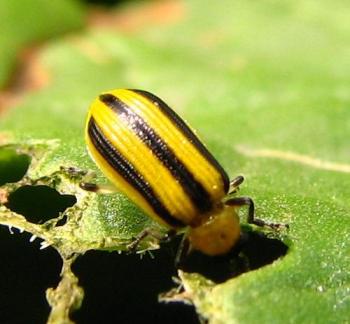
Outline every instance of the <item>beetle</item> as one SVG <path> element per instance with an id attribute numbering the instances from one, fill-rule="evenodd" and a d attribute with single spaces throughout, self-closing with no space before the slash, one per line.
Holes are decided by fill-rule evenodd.
<path id="1" fill-rule="evenodd" d="M 240 237 L 239 207 L 248 206 L 248 223 L 264 226 L 278 227 L 279 224 L 267 223 L 254 217 L 254 201 L 248 197 L 232 197 L 245 178 L 239 176 L 230 181 L 227 173 L 183 119 L 166 104 L 162 99 L 147 91 L 132 89 L 115 89 L 101 94 L 91 103 L 86 123 L 85 138 L 90 155 L 97 165 L 106 176 L 119 190 L 125 194 L 148 215 L 159 223 L 164 225 L 172 232 L 184 232 L 191 248 L 210 256 L 226 254 L 234 247 Z M 147 235 L 147 230 L 139 235 L 135 242 L 134 246 Z M 94 186 L 85 183 L 84 189 L 95 190 Z"/>

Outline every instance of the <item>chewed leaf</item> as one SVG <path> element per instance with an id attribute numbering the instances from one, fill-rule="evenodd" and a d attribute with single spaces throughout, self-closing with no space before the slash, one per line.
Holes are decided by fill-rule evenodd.
<path id="1" fill-rule="evenodd" d="M 49 41 L 38 51 L 35 59 L 48 78 L 44 88 L 34 93 L 25 93 L 11 103 L 13 107 L 0 117 L 0 221 L 11 237 L 27 231 L 26 243 L 48 251 L 56 249 L 64 261 L 61 283 L 47 294 L 53 310 L 51 314 L 68 320 L 68 311 L 79 308 L 83 296 L 76 277 L 71 272 L 71 265 L 85 263 L 74 259 L 90 250 L 99 250 L 93 260 L 97 276 L 109 290 L 122 283 L 140 290 L 129 298 L 142 293 L 142 281 L 151 281 L 146 275 L 148 265 L 154 282 L 159 283 L 159 277 L 166 276 L 169 282 L 158 289 L 176 288 L 161 296 L 166 302 L 181 301 L 194 305 L 200 316 L 212 323 L 268 323 L 289 321 L 295 323 L 341 323 L 348 321 L 350 305 L 349 292 L 350 237 L 349 156 L 350 118 L 348 85 L 350 80 L 349 49 L 349 7 L 342 1 L 288 1 L 284 2 L 208 1 L 189 0 L 157 2 L 150 4 L 139 3 L 98 14 L 99 19 L 91 19 L 88 31 Z M 180 282 L 171 286 L 171 275 L 176 272 L 173 266 L 165 273 L 158 253 L 176 253 L 176 246 L 163 245 L 143 269 L 138 256 L 118 255 L 114 268 L 110 269 L 104 251 L 125 251 L 136 235 L 146 227 L 164 233 L 165 228 L 153 221 L 127 197 L 119 193 L 99 194 L 82 189 L 80 182 L 106 183 L 106 179 L 89 158 L 84 141 L 84 127 L 89 104 L 99 93 L 117 88 L 144 89 L 156 93 L 190 124 L 231 178 L 241 174 L 246 178 L 238 194 L 254 198 L 257 217 L 270 222 L 289 224 L 289 230 L 275 231 L 242 225 L 242 232 L 248 234 L 248 244 L 225 259 L 216 260 L 221 267 L 218 272 L 214 261 L 191 255 L 198 264 L 193 267 L 190 261 L 180 274 Z M 90 319 L 102 322 L 107 315 L 121 316 L 122 300 L 104 298 L 103 310 Z M 16 25 L 9 30 L 10 40 L 0 42 L 1 48 L 9 50 L 14 30 L 27 30 L 21 19 L 15 19 Z M 150 237 L 139 246 L 139 252 L 159 248 L 159 241 Z M 30 199 L 53 199 L 46 210 L 30 206 Z M 103 259 L 112 276 L 102 276 L 99 261 Z M 44 195 L 31 192 L 26 202 L 23 191 L 44 188 Z M 130 282 L 124 279 L 131 274 L 130 268 L 136 273 L 136 279 L 144 280 Z M 241 223 L 245 225 L 246 211 L 242 208 L 240 212 Z M 19 47 L 19 40 L 14 50 L 6 54 L 7 61 Z M 141 314 L 133 309 L 128 318 Z M 8 72 L 0 71 L 0 83 Z M 84 304 L 77 318 L 84 317 Z M 147 303 L 135 303 L 133 307 L 142 307 Z M 17 198 L 25 204 L 20 209 Z"/>

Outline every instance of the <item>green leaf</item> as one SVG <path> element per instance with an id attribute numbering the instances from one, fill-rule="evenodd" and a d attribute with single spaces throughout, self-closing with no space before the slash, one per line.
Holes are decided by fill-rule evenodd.
<path id="1" fill-rule="evenodd" d="M 0 2 L 0 46 L 1 44 L 0 59 L 1 63 L 0 68 L 0 86 L 3 86 L 10 75 L 18 57 L 19 52 L 26 46 L 33 46 L 50 37 L 53 37 L 78 28 L 82 26 L 82 9 L 76 1 L 63 0 L 57 1 L 50 1 L 50 3 L 44 0 L 28 0 L 16 1 L 4 0 Z"/>
<path id="2" fill-rule="evenodd" d="M 72 261 L 69 257 L 92 249 L 125 250 L 126 246 L 139 231 L 150 226 L 158 227 L 123 195 L 98 195 L 82 190 L 78 184 L 87 177 L 100 182 L 105 180 L 86 154 L 83 136 L 84 121 L 89 104 L 101 91 L 121 87 L 146 89 L 161 96 L 200 133 L 202 139 L 232 177 L 243 173 L 246 178 L 240 193 L 254 198 L 259 218 L 289 224 L 289 231 L 280 236 L 289 247 L 287 255 L 272 264 L 217 284 L 207 280 L 202 275 L 180 272 L 186 293 L 173 295 L 166 300 L 191 300 L 198 312 L 212 323 L 345 323 L 350 315 L 350 277 L 349 214 L 350 158 L 348 140 L 350 134 L 348 85 L 350 76 L 349 53 L 350 10 L 343 1 L 288 1 L 280 3 L 266 0 L 257 2 L 236 1 L 206 2 L 192 0 L 185 3 L 176 2 L 172 10 L 177 20 L 158 26 L 162 20 L 127 33 L 93 27 L 75 38 L 52 40 L 40 53 L 40 62 L 52 77 L 47 88 L 29 95 L 1 121 L 2 142 L 19 154 L 30 156 L 31 161 L 27 174 L 22 180 L 2 187 L 6 197 L 24 185 L 47 185 L 61 193 L 75 196 L 78 202 L 61 214 L 68 219 L 63 226 L 55 226 L 57 218 L 41 224 L 30 223 L 4 205 L 0 206 L 0 223 L 22 228 L 40 237 L 57 249 L 65 260 Z M 66 302 L 63 308 L 72 309 L 78 305 L 82 295 L 73 277 L 74 289 L 65 291 Z M 144 241 L 141 249 L 157 247 L 157 241 Z M 48 300 L 56 311 L 52 295 Z M 71 304 L 73 294 L 78 302 Z M 70 278 L 68 269 L 63 278 Z"/>

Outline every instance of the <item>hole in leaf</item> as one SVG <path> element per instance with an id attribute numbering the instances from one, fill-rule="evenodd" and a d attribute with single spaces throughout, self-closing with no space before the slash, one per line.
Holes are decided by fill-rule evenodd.
<path id="1" fill-rule="evenodd" d="M 147 254 L 141 259 L 139 254 L 126 254 L 108 253 L 100 251 L 89 251 L 77 259 L 73 266 L 73 271 L 79 278 L 79 284 L 84 287 L 85 295 L 81 308 L 73 314 L 72 319 L 79 323 L 111 323 L 165 323 L 169 324 L 178 323 L 198 324 L 199 322 L 194 307 L 180 303 L 165 304 L 158 301 L 158 295 L 170 290 L 176 286 L 172 278 L 177 272 L 174 266 L 174 256 L 166 247 L 152 252 L 154 259 Z"/>
<path id="2" fill-rule="evenodd" d="M 0 235 L 1 239 L 0 250 L 0 258 L 1 262 L 0 273 L 0 303 L 1 307 L 0 314 L 0 323 L 46 323 L 50 311 L 49 306 L 45 297 L 45 290 L 49 287 L 56 287 L 59 281 L 62 262 L 59 255 L 55 249 L 51 248 L 39 250 L 39 240 L 29 243 L 32 234 L 24 232 L 20 234 L 17 229 L 13 229 L 14 235 L 10 234 L 8 228 L 4 226 L 0 226 Z"/>
<path id="3" fill-rule="evenodd" d="M 42 223 L 52 218 L 59 216 L 59 213 L 74 205 L 76 202 L 75 196 L 62 194 L 62 195 L 54 189 L 44 185 L 32 186 L 27 185 L 20 188 L 10 194 L 6 206 L 13 211 L 24 216 L 29 221 L 35 223 Z"/>
<path id="4" fill-rule="evenodd" d="M 6 183 L 16 182 L 22 179 L 26 173 L 28 169 L 31 160 L 29 156 L 24 154 L 18 154 L 15 150 L 7 148 L 0 148 L 0 186 Z"/>
<path id="5" fill-rule="evenodd" d="M 63 218 L 61 219 L 56 223 L 56 228 L 58 226 L 62 226 L 66 224 L 67 220 L 67 216 L 63 216 L 65 217 L 61 217 Z"/>
<path id="6" fill-rule="evenodd" d="M 187 272 L 196 272 L 217 283 L 220 283 L 246 272 L 254 270 L 269 264 L 282 257 L 288 252 L 288 246 L 278 239 L 268 237 L 264 234 L 260 232 L 254 232 L 244 232 L 244 238 L 228 255 L 212 257 L 207 256 L 194 250 L 188 257 L 184 259 L 183 263 L 180 268 Z"/>
<path id="7" fill-rule="evenodd" d="M 159 294 L 166 292 L 178 285 L 171 279 L 178 275 L 174 264 L 176 252 L 182 237 L 177 235 L 171 242 L 162 244 L 161 250 L 152 251 L 153 258 L 146 254 L 142 259 L 136 254 L 127 255 L 127 254 L 108 253 L 101 251 L 89 251 L 83 256 L 79 257 L 73 265 L 73 270 L 79 278 L 80 284 L 84 287 L 85 297 L 82 306 L 77 312 L 73 313 L 72 318 L 79 323 L 109 322 L 112 317 L 114 322 L 147 323 L 200 323 L 194 307 L 178 303 L 158 303 Z M 197 272 L 216 282 L 222 282 L 247 271 L 255 269 L 272 262 L 287 253 L 287 246 L 277 239 L 271 239 L 260 233 L 249 232 L 245 241 L 228 255 L 223 257 L 207 257 L 199 253 L 194 253 L 186 258 L 183 269 L 189 272 Z"/>

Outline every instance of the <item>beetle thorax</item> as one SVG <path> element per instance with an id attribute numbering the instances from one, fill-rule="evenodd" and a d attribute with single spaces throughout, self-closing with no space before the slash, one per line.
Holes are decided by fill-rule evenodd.
<path id="1" fill-rule="evenodd" d="M 223 206 L 218 209 L 207 218 L 207 220 L 197 227 L 191 227 L 188 232 L 188 238 L 192 248 L 200 251 L 205 254 L 212 256 L 228 253 L 238 240 L 240 235 L 240 231 L 239 218 L 234 207 L 227 206 Z"/>

